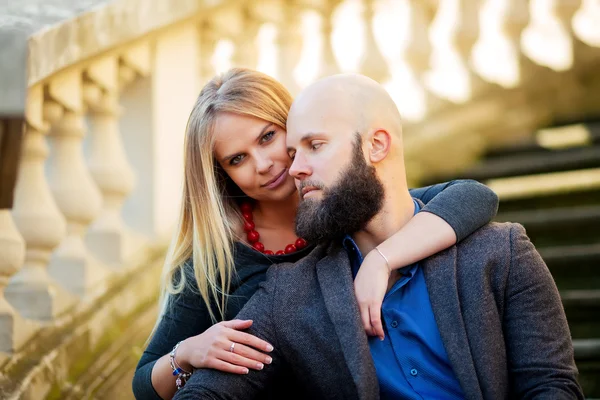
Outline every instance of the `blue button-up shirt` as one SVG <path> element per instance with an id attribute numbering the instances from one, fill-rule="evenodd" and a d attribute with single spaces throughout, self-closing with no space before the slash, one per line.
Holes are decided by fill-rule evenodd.
<path id="1" fill-rule="evenodd" d="M 430 301 L 423 272 L 417 263 L 400 270 L 401 276 L 385 296 L 382 305 L 382 316 L 385 333 L 385 338 L 382 342 L 376 336 L 368 339 L 379 382 L 381 399 L 463 399 L 464 395 L 452 369 L 435 320 Z M 355 277 L 363 260 L 362 255 L 355 242 L 349 235 L 342 241 L 349 255 Z M 419 205 L 415 200 L 415 213 L 419 211 Z"/>

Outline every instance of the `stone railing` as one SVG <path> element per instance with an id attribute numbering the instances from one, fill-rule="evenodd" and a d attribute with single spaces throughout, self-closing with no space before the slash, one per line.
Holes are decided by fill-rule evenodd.
<path id="1" fill-rule="evenodd" d="M 413 183 L 432 175 L 462 169 L 473 163 L 486 148 L 517 140 L 554 121 L 582 118 L 599 111 L 600 75 L 600 5 L 596 1 L 555 0 L 526 2 L 518 0 L 402 0 L 274 0 L 255 2 L 228 0 L 131 0 L 103 1 L 31 0 L 0 6 L 0 338 L 1 372 L 14 396 L 26 393 L 23 382 L 44 381 L 30 376 L 35 369 L 22 370 L 32 341 L 55 336 L 95 311 L 126 298 L 129 311 L 157 296 L 157 285 L 135 286 L 146 293 L 138 298 L 126 297 L 127 283 L 145 269 L 140 263 L 164 245 L 177 212 L 181 184 L 183 132 L 191 106 L 203 82 L 231 65 L 259 68 L 281 80 L 293 93 L 318 77 L 342 71 L 358 71 L 384 83 L 398 103 L 406 121 L 406 149 L 409 174 Z M 106 326 L 89 323 L 88 334 L 97 337 Z M 51 385 L 41 386 L 39 398 L 48 395 Z M 64 375 L 52 375 L 60 388 Z"/>

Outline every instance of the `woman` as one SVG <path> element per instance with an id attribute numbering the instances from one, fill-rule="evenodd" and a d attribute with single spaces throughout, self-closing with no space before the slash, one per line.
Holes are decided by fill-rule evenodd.
<path id="1" fill-rule="evenodd" d="M 198 368 L 212 368 L 231 373 L 243 374 L 252 369 L 268 368 L 270 344 L 241 331 L 249 327 L 253 321 L 231 320 L 256 290 L 270 265 L 283 262 L 295 262 L 309 253 L 314 246 L 295 236 L 294 221 L 298 200 L 294 181 L 287 173 L 274 176 L 275 172 L 289 169 L 291 162 L 285 142 L 285 125 L 292 98 L 281 84 L 269 76 L 248 69 L 233 69 L 220 77 L 216 77 L 203 88 L 190 116 L 186 132 L 185 145 L 183 202 L 178 226 L 165 263 L 163 282 L 164 306 L 148 346 L 138 365 L 133 383 L 135 398 L 170 399 L 185 380 L 186 373 Z M 410 192 L 428 204 L 404 228 L 367 255 L 361 268 L 387 268 L 382 252 L 393 269 L 404 267 L 454 244 L 493 218 L 497 207 L 497 198 L 491 190 L 474 181 L 456 181 Z M 378 319 L 384 293 L 371 293 L 370 288 L 381 286 L 367 281 L 382 274 L 364 274 L 364 281 L 354 283 L 366 334 L 384 336 L 381 324 L 372 322 Z M 472 195 L 472 204 L 463 204 L 455 200 L 466 191 Z M 279 379 L 289 392 L 290 379 Z M 279 387 L 274 387 L 271 396 L 278 398 Z"/>

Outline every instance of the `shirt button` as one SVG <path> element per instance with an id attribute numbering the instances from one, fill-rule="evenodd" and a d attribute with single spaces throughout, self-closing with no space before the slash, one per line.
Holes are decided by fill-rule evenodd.
<path id="1" fill-rule="evenodd" d="M 392 328 L 396 328 L 398 326 L 398 322 L 395 320 L 391 322 L 391 326 Z"/>
<path id="2" fill-rule="evenodd" d="M 418 375 L 418 371 L 417 370 L 413 368 L 413 369 L 410 370 L 410 374 L 413 376 L 417 376 Z"/>

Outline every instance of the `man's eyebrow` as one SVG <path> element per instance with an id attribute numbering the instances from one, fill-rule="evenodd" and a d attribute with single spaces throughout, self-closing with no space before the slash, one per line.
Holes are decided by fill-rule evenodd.
<path id="1" fill-rule="evenodd" d="M 323 134 L 324 133 L 314 132 L 310 132 L 305 134 L 300 138 L 299 143 L 307 143 L 309 142 L 313 139 L 318 136 L 322 136 Z M 292 150 L 296 150 L 296 148 L 291 146 L 287 146 L 288 152 Z"/>
<path id="2" fill-rule="evenodd" d="M 322 135 L 322 133 L 314 132 L 309 132 L 301 137 L 300 142 L 307 142 L 313 139 L 314 137 Z"/>
<path id="3" fill-rule="evenodd" d="M 269 122 L 262 128 L 262 129 L 260 133 L 256 136 L 256 141 L 259 141 L 260 139 L 269 128 L 274 125 L 273 123 Z M 236 153 L 222 158 L 221 162 L 224 163 L 234 158 L 240 154 L 241 153 Z"/>

